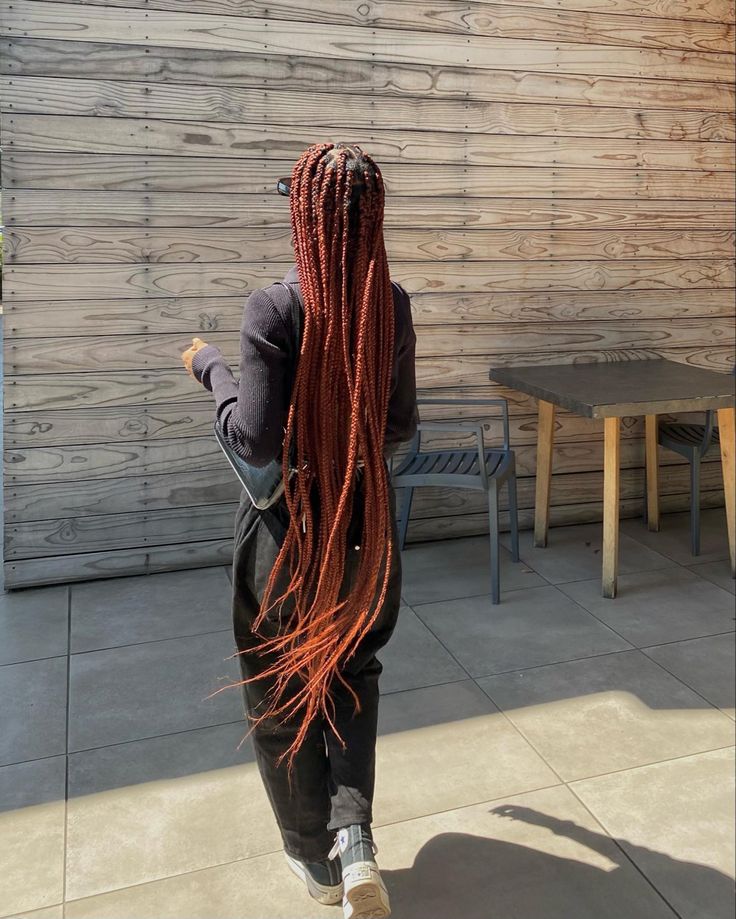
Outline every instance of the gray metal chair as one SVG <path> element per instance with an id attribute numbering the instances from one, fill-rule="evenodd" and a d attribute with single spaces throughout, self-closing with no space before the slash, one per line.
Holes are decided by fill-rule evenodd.
<path id="1" fill-rule="evenodd" d="M 482 425 L 478 423 L 447 421 L 429 422 L 421 421 L 410 445 L 409 453 L 399 461 L 397 468 L 392 473 L 392 482 L 395 488 L 404 490 L 399 519 L 400 548 L 404 548 L 414 489 L 423 486 L 462 488 L 486 492 L 488 497 L 491 563 L 491 587 L 492 603 L 497 604 L 500 600 L 499 505 L 499 491 L 502 484 L 507 482 L 513 561 L 519 561 L 518 536 L 518 518 L 515 464 L 515 456 L 509 445 L 509 425 L 508 406 L 505 399 L 445 399 L 423 398 L 418 400 L 418 405 L 496 406 L 501 409 L 504 437 L 502 447 L 489 449 L 485 447 Z M 421 451 L 421 435 L 427 431 L 449 434 L 476 435 L 475 449 L 465 449 Z"/>
<path id="2" fill-rule="evenodd" d="M 715 423 L 715 411 L 706 411 L 704 424 L 698 424 L 674 422 L 660 422 L 658 426 L 658 444 L 686 458 L 690 465 L 690 497 L 691 551 L 693 556 L 700 555 L 700 468 L 702 459 L 711 445 L 719 443 L 719 433 Z"/>

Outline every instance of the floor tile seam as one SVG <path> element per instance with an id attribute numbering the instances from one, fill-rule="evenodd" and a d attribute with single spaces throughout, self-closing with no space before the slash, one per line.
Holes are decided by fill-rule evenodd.
<path id="1" fill-rule="evenodd" d="M 432 605 L 443 603 L 450 603 L 465 600 L 477 599 L 483 597 L 488 597 L 490 603 L 491 590 L 485 592 L 459 596 L 447 597 L 440 599 L 424 601 L 417 603 L 413 603 L 405 598 L 401 601 L 404 606 L 409 606 L 416 612 L 415 607 Z M 503 596 L 523 590 L 528 590 L 543 589 L 553 585 L 548 580 L 545 584 L 530 586 L 522 586 L 504 589 L 501 590 L 501 602 L 503 602 Z M 537 572 L 533 572 L 541 577 Z"/>
<path id="2" fill-rule="evenodd" d="M 545 586 L 540 586 L 533 588 L 523 588 L 531 590 L 545 589 L 549 586 L 557 590 L 560 595 L 567 601 L 572 603 L 580 610 L 592 618 L 600 625 L 609 632 L 616 636 L 629 647 L 613 652 L 603 652 L 604 654 L 611 653 L 618 653 L 623 650 L 638 650 L 637 646 L 618 631 L 589 610 L 578 601 L 564 592 L 561 588 L 562 585 L 551 583 Z M 429 627 L 426 622 L 414 606 L 410 606 L 417 616 L 428 629 Z M 528 669 L 537 669 L 535 668 L 514 668 L 508 671 L 500 671 L 504 673 L 513 672 Z M 588 655 L 583 658 L 573 658 L 572 660 L 601 656 L 602 655 Z M 432 604 L 417 604 L 417 606 L 430 605 Z M 498 674 L 487 674 L 483 676 L 492 676 Z M 472 678 L 484 678 L 479 675 Z M 451 601 L 435 601 L 438 602 L 453 602 Z M 562 663 L 565 661 L 560 661 L 552 663 Z M 545 664 L 535 666 L 549 666 Z M 503 601 L 503 593 L 500 601 Z M 579 583 L 577 582 L 565 582 L 568 583 Z M 446 647 L 438 637 L 439 641 Z"/>
<path id="3" fill-rule="evenodd" d="M 206 871 L 230 866 L 256 859 L 283 853 L 283 846 L 250 855 L 171 874 L 108 890 L 101 891 L 81 897 L 64 900 L 64 905 L 71 905 L 98 897 L 143 887 L 151 884 L 180 878 Z M 411 822 L 483 805 L 509 798 L 562 787 L 565 783 L 559 782 L 531 786 L 521 791 L 516 791 L 510 794 L 500 795 L 490 798 L 485 798 L 457 806 L 421 813 L 403 819 L 371 824 L 375 830 Z"/>
<path id="4" fill-rule="evenodd" d="M 500 707 L 490 695 L 476 682 L 478 687 L 490 700 L 506 721 L 512 728 L 536 754 L 546 766 L 558 779 L 558 784 L 566 785 L 566 782 L 559 772 L 548 760 L 537 746 L 527 735 L 523 728 L 515 723 L 510 717 L 504 709 Z"/>
<path id="5" fill-rule="evenodd" d="M 720 707 L 710 700 L 688 682 L 686 679 L 672 671 L 662 663 L 649 655 L 643 650 L 641 651 L 646 657 L 666 673 L 675 679 L 700 698 L 711 708 L 727 717 L 726 713 Z"/>
<path id="6" fill-rule="evenodd" d="M 73 756 L 110 748 L 124 746 L 129 744 L 138 743 L 200 731 L 243 723 L 245 724 L 244 716 L 234 720 L 195 726 L 176 731 L 165 732 L 160 734 L 131 738 L 97 746 L 91 747 L 87 747 L 76 750 L 70 750 L 67 755 Z"/>
<path id="7" fill-rule="evenodd" d="M 585 781 L 625 772 L 644 767 L 677 760 L 697 755 L 736 748 L 733 743 L 694 752 L 685 753 L 663 759 L 601 773 L 570 779 L 565 779 L 532 740 L 521 726 L 515 723 L 505 709 L 498 705 L 489 693 L 477 683 L 479 689 L 485 693 L 498 710 L 552 771 L 559 777 L 561 783 L 568 786 L 573 782 Z M 725 714 L 706 700 L 708 706 L 728 718 Z M 628 653 L 626 652 L 611 652 L 615 653 Z"/>
<path id="8" fill-rule="evenodd" d="M 15 666 L 25 664 L 27 664 L 68 657 L 68 650 L 59 654 L 54 654 L 36 658 L 24 659 L 13 661 L 0 662 L 0 670 L 5 667 Z"/>
<path id="9" fill-rule="evenodd" d="M 455 679 L 423 684 L 419 686 L 405 688 L 385 691 L 380 691 L 380 698 L 385 698 L 396 695 L 403 692 L 409 692 L 449 685 L 462 682 L 467 682 L 470 678 L 466 676 L 461 676 Z"/>
<path id="10" fill-rule="evenodd" d="M 661 642 L 643 646 L 635 644 L 612 626 L 607 623 L 592 611 L 587 609 L 580 601 L 566 593 L 562 588 L 568 584 L 575 583 L 583 583 L 583 581 L 578 582 L 565 582 L 564 584 L 554 585 L 568 600 L 572 602 L 582 610 L 586 612 L 602 625 L 611 631 L 636 650 L 642 650 L 646 647 L 654 647 L 658 644 L 664 644 L 675 643 L 681 641 L 710 637 L 710 634 L 693 636 L 689 639 L 687 638 L 675 639 L 671 642 Z M 735 629 L 729 629 L 721 632 L 711 634 L 727 634 Z M 727 590 L 722 592 L 731 599 L 731 596 Z M 711 582 L 707 582 L 707 579 L 701 578 L 699 580 L 705 581 L 713 586 Z M 616 597 L 609 602 L 616 603 Z M 666 569 L 647 569 L 661 571 Z M 638 574 L 647 572 L 636 572 Z"/>
<path id="11" fill-rule="evenodd" d="M 667 556 L 664 552 L 654 548 L 637 537 L 621 531 L 621 533 L 638 544 L 639 546 L 666 558 L 680 567 L 687 568 L 692 564 L 708 564 L 721 561 L 728 559 L 728 549 L 717 549 L 712 552 L 701 553 L 701 556 L 690 556 L 697 561 L 692 562 L 684 562 L 671 556 Z M 709 557 L 704 561 L 698 561 L 703 554 Z M 689 532 L 686 537 L 689 541 Z"/>
<path id="12" fill-rule="evenodd" d="M 468 680 L 473 680 L 473 678 L 468 671 L 457 658 L 454 653 L 450 650 L 434 631 L 421 617 L 413 606 L 409 605 L 409 607 L 417 618 L 427 630 L 460 668 L 462 672 L 466 674 Z"/>
<path id="13" fill-rule="evenodd" d="M 0 763 L 0 770 L 9 767 L 28 765 L 32 763 L 40 762 L 60 757 L 63 757 L 67 755 L 64 750 L 60 750 L 59 752 L 23 760 Z"/>
<path id="14" fill-rule="evenodd" d="M 638 649 L 636 645 L 628 639 L 620 632 L 612 626 L 607 623 L 592 611 L 587 609 L 580 601 L 569 595 L 565 591 L 561 589 L 563 585 L 555 585 L 561 594 L 580 609 L 586 612 L 592 617 L 601 625 L 611 632 L 616 635 L 632 649 Z M 616 603 L 616 597 L 607 602 Z M 665 569 L 655 569 L 658 570 L 667 570 Z M 574 582 L 578 584 L 583 582 Z"/>
<path id="15" fill-rule="evenodd" d="M 646 645 L 638 646 L 638 650 L 645 651 L 661 647 L 693 641 L 699 641 L 711 638 L 728 636 L 736 633 L 736 625 L 732 628 L 728 629 L 719 632 L 697 635 L 687 638 L 674 639 L 668 641 L 658 642 Z"/>
<path id="16" fill-rule="evenodd" d="M 598 654 L 591 654 L 576 658 L 572 658 L 524 667 L 511 669 L 487 674 L 478 674 L 470 678 L 477 681 L 517 673 L 524 673 L 550 667 L 552 667 L 584 661 L 595 660 L 605 657 L 621 654 L 629 654 L 633 652 L 638 652 L 640 649 L 633 646 L 631 647 L 602 652 Z"/>
<path id="17" fill-rule="evenodd" d="M 618 575 L 619 578 L 637 574 L 643 574 L 649 572 L 660 571 L 677 568 L 685 568 L 685 566 L 673 560 L 667 560 L 668 564 L 664 565 L 634 570 L 628 570 L 623 573 L 619 570 Z M 601 581 L 600 576 L 591 577 L 575 578 L 570 580 L 556 581 L 550 581 L 550 585 L 558 587 L 572 584 L 583 583 L 587 581 Z M 525 563 L 533 568 L 530 562 Z M 535 573 L 540 574 L 534 568 Z"/>
<path id="18" fill-rule="evenodd" d="M 681 760 L 723 751 L 736 750 L 736 744 L 730 743 L 724 745 L 678 754 L 659 760 L 654 760 L 609 771 L 563 780 L 566 785 L 570 786 L 574 784 L 593 780 L 661 765 Z"/>
<path id="19" fill-rule="evenodd" d="M 704 580 L 710 581 L 710 583 L 715 583 L 715 582 L 696 571 L 692 570 L 699 567 L 703 567 L 707 565 L 713 565 L 722 562 L 729 563 L 729 557 L 727 555 L 722 558 L 716 559 L 712 559 L 705 561 L 697 561 L 686 564 L 682 564 L 682 566 Z M 696 556 L 695 558 L 700 558 Z"/>
<path id="20" fill-rule="evenodd" d="M 54 909 L 60 907 L 62 908 L 62 916 L 63 914 L 63 900 L 62 902 L 47 904 L 27 910 L 20 911 L 14 910 L 9 913 L 0 913 L 0 919 L 15 919 L 15 917 L 24 916 L 41 910 Z"/>
<path id="21" fill-rule="evenodd" d="M 161 638 L 147 639 L 137 642 L 130 642 L 119 645 L 106 646 L 75 651 L 70 649 L 69 653 L 71 657 L 78 657 L 82 655 L 95 653 L 105 651 L 116 651 L 125 648 L 135 647 L 169 641 L 176 641 L 233 631 L 231 625 L 223 628 L 188 634 L 177 634 Z"/>
<path id="22" fill-rule="evenodd" d="M 570 785 L 566 783 L 568 789 L 577 801 L 603 831 L 607 837 L 623 857 L 642 878 L 677 919 L 684 919 L 681 913 L 677 911 L 664 894 L 630 855 L 626 851 L 615 835 L 609 830 L 604 819 L 595 814 L 585 802 Z"/>

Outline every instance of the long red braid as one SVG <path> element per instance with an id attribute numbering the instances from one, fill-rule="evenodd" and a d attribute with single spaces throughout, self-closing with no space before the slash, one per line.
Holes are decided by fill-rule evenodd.
<path id="1" fill-rule="evenodd" d="M 394 307 L 383 235 L 384 186 L 378 166 L 357 147 L 321 143 L 306 150 L 293 169 L 290 197 L 292 233 L 304 310 L 303 336 L 284 439 L 283 468 L 287 476 L 292 445 L 298 473 L 288 481 L 285 498 L 290 518 L 286 537 L 270 576 L 254 628 L 256 632 L 269 611 L 291 598 L 294 611 L 285 630 L 260 642 L 256 652 L 275 652 L 276 663 L 250 680 L 275 677 L 267 708 L 254 721 L 253 727 L 269 718 L 289 719 L 302 712 L 300 727 L 291 746 L 279 758 L 289 757 L 289 769 L 313 719 L 323 717 L 343 742 L 334 723 L 331 685 L 336 678 L 348 688 L 359 711 L 359 699 L 339 672 L 380 612 L 387 588 L 393 547 L 388 474 L 383 455 L 393 357 Z M 364 514 L 356 575 L 346 590 L 343 583 L 347 553 L 357 548 L 347 545 L 359 460 L 362 464 Z M 287 588 L 275 597 L 277 580 L 283 569 L 291 575 Z M 281 700 L 288 683 L 298 675 L 300 690 Z"/>

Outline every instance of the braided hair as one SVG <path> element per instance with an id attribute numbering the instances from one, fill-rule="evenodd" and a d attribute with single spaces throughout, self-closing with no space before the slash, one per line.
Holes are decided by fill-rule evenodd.
<path id="1" fill-rule="evenodd" d="M 289 757 L 289 770 L 314 718 L 322 716 L 345 745 L 335 725 L 331 686 L 336 678 L 348 689 L 359 712 L 359 699 L 340 671 L 378 615 L 387 592 L 393 541 L 388 472 L 384 459 L 384 441 L 393 364 L 394 305 L 383 235 L 384 187 L 379 167 L 357 146 L 325 143 L 308 147 L 293 168 L 290 196 L 291 228 L 304 309 L 303 337 L 286 424 L 282 457 L 289 522 L 284 542 L 272 570 L 253 629 L 262 639 L 256 651 L 275 654 L 275 664 L 251 679 L 274 678 L 266 708 L 252 727 L 267 719 L 303 717 L 293 742 L 280 758 Z M 353 510 L 357 475 L 363 474 L 363 521 L 359 548 L 347 545 L 347 533 Z M 257 631 L 270 610 L 281 607 L 288 598 L 294 609 L 287 627 L 268 639 Z M 359 549 L 356 572 L 347 587 L 344 582 L 347 553 Z M 281 699 L 296 676 L 300 690 Z M 289 584 L 279 592 L 276 586 L 284 571 Z M 296 475 L 288 479 L 290 460 L 295 460 Z"/>

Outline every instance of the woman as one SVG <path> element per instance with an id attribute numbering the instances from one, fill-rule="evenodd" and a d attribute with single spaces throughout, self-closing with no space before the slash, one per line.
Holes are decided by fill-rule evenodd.
<path id="1" fill-rule="evenodd" d="M 379 168 L 358 146 L 322 144 L 307 148 L 280 189 L 289 193 L 295 264 L 283 281 L 253 292 L 246 303 L 241 332 L 240 381 L 235 381 L 219 349 L 196 338 L 182 357 L 189 372 L 215 396 L 217 416 L 228 443 L 250 464 L 262 466 L 280 457 L 286 484 L 283 498 L 265 510 L 257 510 L 243 494 L 236 516 L 233 573 L 233 618 L 247 712 L 250 719 L 258 765 L 282 835 L 288 864 L 321 903 L 342 903 L 346 919 L 389 916 L 388 896 L 377 866 L 371 830 L 380 663 L 374 655 L 391 637 L 399 611 L 401 575 L 393 493 L 386 458 L 416 431 L 415 344 L 408 294 L 390 281 L 383 237 L 384 188 Z M 291 292 L 296 292 L 303 317 L 299 355 L 294 368 L 295 338 Z"/>

